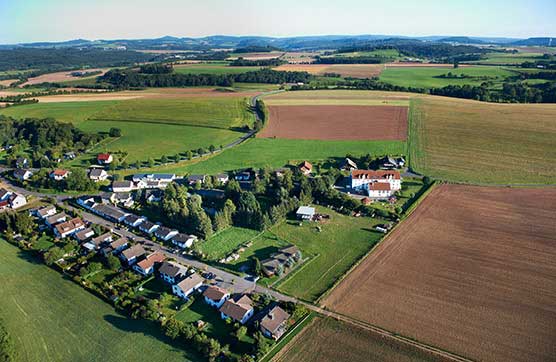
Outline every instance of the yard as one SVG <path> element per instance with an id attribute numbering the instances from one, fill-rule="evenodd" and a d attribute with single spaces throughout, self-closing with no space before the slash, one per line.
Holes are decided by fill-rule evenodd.
<path id="1" fill-rule="evenodd" d="M 274 227 L 270 230 L 278 237 L 299 247 L 303 254 L 303 258 L 310 257 L 312 258 L 288 276 L 276 287 L 281 291 L 308 301 L 314 301 L 326 291 L 356 262 L 364 255 L 380 240 L 383 235 L 373 230 L 373 226 L 382 222 L 375 219 L 364 217 L 354 217 L 342 215 L 328 208 L 318 207 L 317 212 L 331 215 L 330 219 L 322 222 L 303 222 L 301 227 L 298 221 L 288 221 Z M 322 229 L 319 233 L 317 229 L 318 225 Z"/>
<path id="2" fill-rule="evenodd" d="M 201 252 L 205 255 L 208 260 L 217 260 L 226 256 L 244 244 L 259 236 L 260 232 L 255 230 L 232 226 L 224 230 L 213 236 L 207 241 L 200 243 L 199 248 Z"/>
<path id="3" fill-rule="evenodd" d="M 200 358 L 184 352 L 183 347 L 170 345 L 157 326 L 146 321 L 132 320 L 115 312 L 111 306 L 49 268 L 33 257 L 0 239 L 0 282 L 2 293 L 0 300 L 0 316 L 13 340 L 19 354 L 18 361 L 129 361 L 150 361 L 200 360 Z"/>

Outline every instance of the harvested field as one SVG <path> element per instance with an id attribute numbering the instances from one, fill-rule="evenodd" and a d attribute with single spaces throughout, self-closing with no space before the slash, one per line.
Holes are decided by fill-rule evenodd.
<path id="1" fill-rule="evenodd" d="M 272 69 L 279 71 L 305 71 L 311 74 L 318 75 L 322 75 L 326 73 L 337 73 L 344 77 L 363 78 L 369 78 L 379 76 L 384 66 L 380 64 L 303 64 L 285 64 Z"/>
<path id="2" fill-rule="evenodd" d="M 436 68 L 453 68 L 453 64 L 430 63 L 415 63 L 393 62 L 391 63 L 387 63 L 386 62 L 385 67 L 417 67 Z M 458 65 L 461 67 L 466 67 L 470 65 L 463 64 Z"/>
<path id="3" fill-rule="evenodd" d="M 553 361 L 556 354 L 556 257 L 556 188 L 518 189 L 454 185 L 443 185 L 436 188 L 410 216 L 326 298 L 323 305 L 338 312 L 472 359 L 490 361 Z"/>
<path id="4" fill-rule="evenodd" d="M 31 78 L 26 82 L 21 85 L 21 86 L 38 84 L 46 82 L 50 82 L 54 83 L 77 80 L 83 80 L 91 78 L 100 76 L 106 73 L 110 68 L 98 68 L 96 69 L 90 69 L 82 70 L 88 72 L 99 71 L 103 72 L 90 77 L 77 77 L 71 76 L 72 71 L 66 71 L 44 74 L 37 77 Z"/>
<path id="5" fill-rule="evenodd" d="M 440 359 L 427 354 L 413 347 L 401 344 L 381 337 L 370 331 L 342 322 L 332 319 L 318 317 L 277 354 L 272 361 L 277 362 L 334 362 L 339 361 L 362 362 L 372 361 L 393 362 L 434 361 L 441 361 Z"/>
<path id="6" fill-rule="evenodd" d="M 4 80 L 0 80 L 0 86 L 8 87 L 9 86 L 14 82 L 18 81 L 18 79 L 8 79 Z"/>
<path id="7" fill-rule="evenodd" d="M 343 106 L 331 105 L 301 106 L 296 105 L 292 106 L 269 106 L 270 118 L 268 123 L 258 137 L 271 137 L 291 139 L 349 140 L 405 140 L 407 136 L 407 120 L 408 108 L 396 106 Z"/>
<path id="8" fill-rule="evenodd" d="M 286 53 L 282 52 L 255 52 L 253 53 L 236 53 L 230 54 L 229 60 L 233 60 L 237 59 L 241 57 L 247 60 L 261 60 L 278 58 L 284 55 Z"/>

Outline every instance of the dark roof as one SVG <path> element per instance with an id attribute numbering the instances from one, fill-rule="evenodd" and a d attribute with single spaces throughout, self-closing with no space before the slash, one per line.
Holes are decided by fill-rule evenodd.
<path id="1" fill-rule="evenodd" d="M 92 232 L 94 236 L 94 232 L 91 228 L 87 228 L 75 234 L 76 238 L 81 241 L 83 241 L 91 237 L 87 235 L 90 234 Z"/>
<path id="2" fill-rule="evenodd" d="M 48 214 L 49 211 L 53 209 L 54 210 L 56 211 L 56 207 L 53 205 L 50 205 L 46 206 L 37 210 L 37 214 L 43 217 Z"/>
<path id="3" fill-rule="evenodd" d="M 98 177 L 102 176 L 105 171 L 103 169 L 97 168 L 92 168 L 94 169 L 90 169 L 89 174 L 90 177 Z"/>
<path id="4" fill-rule="evenodd" d="M 109 246 L 115 250 L 123 246 L 128 244 L 128 242 L 127 238 L 123 237 L 120 238 L 110 243 Z"/>
<path id="5" fill-rule="evenodd" d="M 148 220 L 144 220 L 139 226 L 140 229 L 143 230 L 149 230 L 156 225 L 156 224 Z"/>
<path id="6" fill-rule="evenodd" d="M 128 260 L 132 259 L 134 257 L 138 257 L 143 255 L 147 253 L 145 252 L 144 248 L 140 245 L 136 244 L 127 249 L 122 252 L 122 255 Z"/>
<path id="7" fill-rule="evenodd" d="M 239 298 L 227 300 L 220 309 L 220 312 L 233 319 L 238 321 L 242 319 L 247 312 L 252 309 L 252 302 L 250 298 L 245 295 L 243 295 Z"/>
<path id="8" fill-rule="evenodd" d="M 176 231 L 175 230 L 162 226 L 160 226 L 155 232 L 155 234 L 164 238 L 165 237 L 172 232 Z"/>
<path id="9" fill-rule="evenodd" d="M 183 280 L 176 285 L 181 289 L 181 290 L 185 292 L 197 286 L 198 284 L 203 282 L 204 280 L 199 274 L 195 273 L 194 273 Z"/>
<path id="10" fill-rule="evenodd" d="M 159 274 L 164 274 L 168 276 L 173 278 L 178 277 L 184 275 L 186 271 L 186 267 L 182 266 L 178 264 L 165 261 L 166 262 L 163 262 L 159 269 Z"/>
<path id="11" fill-rule="evenodd" d="M 185 242 L 191 238 L 197 239 L 198 238 L 194 235 L 190 235 L 181 233 L 179 233 L 172 238 L 173 241 L 180 242 Z"/>
<path id="12" fill-rule="evenodd" d="M 133 224 L 139 220 L 143 219 L 142 218 L 142 217 L 132 214 L 131 214 L 127 216 L 125 216 L 127 217 L 123 220 L 127 223 Z"/>
<path id="13" fill-rule="evenodd" d="M 96 212 L 103 214 L 114 219 L 119 220 L 123 218 L 126 214 L 120 210 L 114 207 L 107 205 L 101 204 L 97 204 L 99 205 L 95 205 L 92 209 Z"/>

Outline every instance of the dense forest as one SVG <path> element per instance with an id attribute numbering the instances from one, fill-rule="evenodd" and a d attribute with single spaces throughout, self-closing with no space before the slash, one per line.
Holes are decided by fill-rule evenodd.
<path id="1" fill-rule="evenodd" d="M 241 57 L 239 57 L 239 58 L 230 62 L 231 67 L 232 66 L 259 66 L 263 67 L 268 66 L 278 66 L 287 62 L 281 60 L 278 58 L 268 59 L 248 60 Z"/>
<path id="2" fill-rule="evenodd" d="M 173 73 L 145 74 L 129 69 L 126 70 L 112 70 L 108 72 L 103 76 L 99 78 L 99 82 L 106 82 L 119 89 L 125 88 L 150 87 L 172 87 L 195 86 L 232 86 L 235 82 L 254 83 L 263 83 L 274 84 L 287 83 L 308 82 L 312 77 L 308 72 L 285 72 L 266 69 L 238 74 L 181 74 Z"/>
<path id="3" fill-rule="evenodd" d="M 70 48 L 50 48 L 46 49 L 32 48 L 17 48 L 8 50 L 0 50 L 0 71 L 14 70 L 37 69 L 59 70 L 72 68 L 91 67 L 126 66 L 139 62 L 149 61 L 153 59 L 153 55 L 146 54 L 132 51 L 110 50 L 106 50 L 91 48 L 86 49 Z"/>
<path id="4" fill-rule="evenodd" d="M 392 60 L 391 58 L 380 57 L 376 56 L 356 56 L 352 57 L 316 57 L 314 63 L 319 64 L 378 64 L 388 62 Z"/>

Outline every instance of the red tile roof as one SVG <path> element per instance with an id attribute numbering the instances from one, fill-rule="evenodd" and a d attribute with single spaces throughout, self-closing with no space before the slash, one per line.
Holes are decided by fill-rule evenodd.
<path id="1" fill-rule="evenodd" d="M 161 253 L 155 252 L 147 257 L 147 258 L 137 263 L 138 266 L 142 269 L 146 271 L 147 270 L 154 266 L 155 263 L 159 263 L 165 260 L 167 258 Z"/>
<path id="2" fill-rule="evenodd" d="M 398 180 L 401 178 L 399 171 L 385 170 L 376 170 L 378 171 L 370 170 L 355 170 L 351 172 L 351 177 L 355 179 L 390 179 L 390 178 Z"/>
<path id="3" fill-rule="evenodd" d="M 97 160 L 102 161 L 106 161 L 110 159 L 111 155 L 107 153 L 100 153 L 102 154 L 98 154 L 97 159 Z"/>
<path id="4" fill-rule="evenodd" d="M 52 173 L 53 175 L 58 176 L 65 176 L 68 172 L 67 170 L 59 169 L 55 169 Z"/>
<path id="5" fill-rule="evenodd" d="M 391 190 L 390 183 L 388 182 L 375 182 L 369 184 L 369 190 L 378 191 L 389 191 Z"/>

